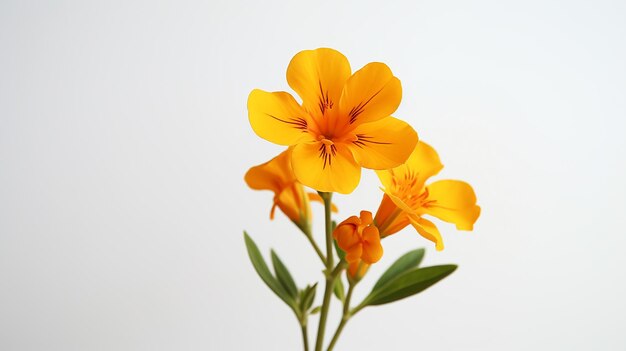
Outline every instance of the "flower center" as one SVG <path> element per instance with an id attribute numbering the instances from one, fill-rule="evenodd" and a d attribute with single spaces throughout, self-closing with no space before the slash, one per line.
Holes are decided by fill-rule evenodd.
<path id="1" fill-rule="evenodd" d="M 329 167 L 332 163 L 332 157 L 336 156 L 337 148 L 331 138 L 327 138 L 323 135 L 319 135 L 317 139 L 320 141 L 320 146 L 318 150 L 319 152 L 319 156 L 323 161 L 323 168 L 324 170 L 328 164 Z"/>
<path id="2" fill-rule="evenodd" d="M 427 191 L 422 184 L 417 184 L 416 174 L 410 172 L 406 172 L 403 178 L 398 177 L 392 174 L 393 189 L 393 193 L 404 201 L 407 205 L 413 209 L 416 209 L 423 206 L 426 202 L 428 195 Z"/>
<path id="3" fill-rule="evenodd" d="M 334 145 L 333 141 L 325 138 L 324 136 L 320 135 L 318 138 L 318 140 L 326 146 L 329 147 L 333 145 Z"/>

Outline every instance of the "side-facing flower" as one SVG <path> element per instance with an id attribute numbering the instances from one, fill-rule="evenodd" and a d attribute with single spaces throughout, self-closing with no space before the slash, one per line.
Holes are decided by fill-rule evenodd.
<path id="1" fill-rule="evenodd" d="M 351 276 L 355 276 L 358 270 L 359 276 L 363 275 L 368 266 L 380 260 L 383 254 L 383 249 L 380 240 L 380 235 L 378 229 L 373 223 L 372 213 L 368 211 L 360 211 L 360 217 L 352 216 L 340 223 L 334 230 L 333 235 L 338 245 L 346 254 L 345 259 L 349 263 L 348 272 Z"/>
<path id="2" fill-rule="evenodd" d="M 297 179 L 303 184 L 319 191 L 328 192 L 351 193 L 360 181 L 361 167 L 379 170 L 393 168 L 405 162 L 417 141 L 417 134 L 407 123 L 390 116 L 400 104 L 402 91 L 400 82 L 384 63 L 371 62 L 353 74 L 345 56 L 333 49 L 321 48 L 314 50 L 306 50 L 295 55 L 287 68 L 287 82 L 303 101 L 301 106 L 289 93 L 254 90 L 250 93 L 248 101 L 249 120 L 255 133 L 267 140 L 280 145 L 293 146 L 292 166 Z"/>
<path id="3" fill-rule="evenodd" d="M 433 223 L 422 216 L 430 215 L 447 222 L 454 223 L 458 230 L 472 230 L 475 222 L 480 214 L 480 207 L 476 205 L 476 197 L 473 189 L 468 183 L 457 180 L 441 180 L 425 185 L 427 179 L 437 174 L 443 167 L 435 150 L 424 142 L 420 141 L 404 165 L 388 170 L 376 171 L 384 187 L 384 196 L 376 215 L 375 221 L 383 237 L 393 234 L 410 224 L 425 238 L 435 243 L 437 250 L 442 250 L 444 246 L 442 238 L 438 229 Z"/>
<path id="4" fill-rule="evenodd" d="M 323 202 L 320 196 L 315 193 L 306 193 L 303 186 L 296 179 L 290 164 L 290 156 L 291 150 L 288 149 L 269 161 L 260 165 L 250 168 L 245 176 L 245 180 L 249 187 L 256 190 L 270 190 L 274 192 L 273 205 L 270 212 L 270 219 L 273 219 L 276 207 L 277 207 L 293 222 L 306 233 L 310 230 L 311 216 L 310 200 Z M 333 205 L 333 211 L 336 212 L 336 208 Z"/>

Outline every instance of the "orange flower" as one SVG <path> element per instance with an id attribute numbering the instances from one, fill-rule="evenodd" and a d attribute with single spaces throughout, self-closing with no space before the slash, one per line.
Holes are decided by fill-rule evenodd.
<path id="1" fill-rule="evenodd" d="M 369 265 L 379 261 L 383 254 L 383 250 L 378 229 L 373 223 L 372 213 L 368 211 L 361 211 L 360 217 L 352 216 L 340 223 L 334 230 L 333 235 L 338 245 L 346 254 L 345 259 L 350 264 L 349 271 L 350 275 L 354 276 L 359 266 L 362 261 L 360 272 L 364 274 L 364 271 Z"/>
<path id="2" fill-rule="evenodd" d="M 384 63 L 371 62 L 353 74 L 349 63 L 345 56 L 333 49 L 322 48 L 314 50 L 305 50 L 294 56 L 287 69 L 287 81 L 303 100 L 301 105 L 287 92 L 267 92 L 256 89 L 251 92 L 248 99 L 249 121 L 256 134 L 273 143 L 293 147 L 291 160 L 295 175 L 300 182 L 318 191 L 346 193 L 352 192 L 359 183 L 362 167 L 381 170 L 398 166 L 405 162 L 418 139 L 415 131 L 407 123 L 390 116 L 400 104 L 402 94 L 401 83 Z"/>
<path id="3" fill-rule="evenodd" d="M 407 214 L 400 210 L 387 194 L 384 194 L 380 206 L 376 213 L 374 222 L 378 225 L 382 238 L 395 233 L 401 230 L 410 224 L 410 222 Z"/>
<path id="4" fill-rule="evenodd" d="M 431 215 L 444 221 L 456 224 L 457 230 L 472 230 L 475 222 L 480 214 L 480 207 L 476 205 L 476 196 L 471 186 L 466 182 L 455 180 L 440 180 L 425 186 L 426 179 L 437 174 L 443 167 L 435 150 L 424 142 L 420 141 L 407 161 L 404 165 L 386 171 L 376 171 L 384 187 L 385 194 L 376 215 L 375 221 L 383 237 L 393 234 L 410 224 L 425 238 L 435 243 L 437 251 L 444 248 L 442 238 L 435 224 L 424 218 L 423 215 Z"/>
<path id="5" fill-rule="evenodd" d="M 303 186 L 296 179 L 290 164 L 290 156 L 291 150 L 288 149 L 266 163 L 250 168 L 245 176 L 245 180 L 249 187 L 256 190 L 270 190 L 274 192 L 274 196 L 273 205 L 270 212 L 270 219 L 273 219 L 276 207 L 277 207 L 293 222 L 307 234 L 310 228 L 311 215 L 310 200 L 323 202 L 320 196 L 315 193 L 306 193 Z M 333 206 L 332 210 L 336 213 L 337 209 Z"/>

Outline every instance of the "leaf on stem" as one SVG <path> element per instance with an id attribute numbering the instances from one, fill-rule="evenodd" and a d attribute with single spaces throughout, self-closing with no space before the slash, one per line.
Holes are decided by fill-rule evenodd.
<path id="1" fill-rule="evenodd" d="M 271 257 L 276 277 L 277 277 L 278 281 L 285 290 L 293 299 L 297 299 L 298 289 L 292 276 L 289 271 L 285 265 L 280 259 L 273 249 L 271 251 Z"/>
<path id="2" fill-rule="evenodd" d="M 416 294 L 423 291 L 429 287 L 435 284 L 456 270 L 457 265 L 441 265 L 414 269 L 401 274 L 394 278 L 377 290 L 370 293 L 361 304 L 361 306 L 376 305 L 380 305 L 396 301 Z"/>
<path id="3" fill-rule="evenodd" d="M 294 300 L 278 281 L 271 273 L 260 252 L 257 246 L 244 230 L 244 238 L 249 257 L 258 275 L 273 292 L 293 309 L 295 310 L 294 305 Z"/>
<path id="4" fill-rule="evenodd" d="M 395 261 L 382 275 L 374 286 L 373 293 L 383 286 L 392 279 L 405 272 L 411 269 L 418 267 L 424 257 L 425 251 L 422 247 L 419 249 L 413 250 L 408 252 Z"/>
<path id="5" fill-rule="evenodd" d="M 338 276 L 335 281 L 335 284 L 333 290 L 334 295 L 341 301 L 344 301 L 345 297 L 345 292 L 344 285 L 342 281 L 341 276 Z"/>
<path id="6" fill-rule="evenodd" d="M 308 286 L 303 290 L 300 293 L 301 300 L 300 301 L 300 310 L 304 313 L 310 309 L 314 301 L 316 293 L 317 283 L 313 284 L 315 285 L 309 286 Z"/>

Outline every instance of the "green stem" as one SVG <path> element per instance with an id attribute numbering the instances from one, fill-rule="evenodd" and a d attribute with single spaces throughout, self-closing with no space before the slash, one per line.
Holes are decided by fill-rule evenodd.
<path id="1" fill-rule="evenodd" d="M 322 263 L 326 264 L 326 259 L 324 256 L 324 255 L 312 236 L 313 235 L 309 232 L 304 232 L 305 235 L 313 247 L 317 254 L 320 259 L 321 259 Z"/>
<path id="2" fill-rule="evenodd" d="M 344 302 L 342 319 L 335 332 L 327 350 L 328 351 L 332 351 L 344 327 L 347 323 L 351 316 L 350 310 L 349 308 L 351 299 L 355 284 L 350 284 L 346 298 Z"/>
<path id="3" fill-rule="evenodd" d="M 332 296 L 333 285 L 334 279 L 328 278 L 326 279 L 326 283 L 323 301 L 321 310 L 317 336 L 316 341 L 316 351 L 321 351 L 323 346 L 324 337 L 325 329 L 330 302 L 331 294 Z"/>
<path id="4" fill-rule="evenodd" d="M 309 351 L 308 333 L 306 324 L 302 324 L 301 327 L 302 335 L 304 346 L 304 351 Z"/>
<path id="5" fill-rule="evenodd" d="M 324 201 L 325 215 L 325 222 L 326 244 L 326 259 L 327 257 L 326 267 L 330 273 L 334 263 L 333 247 L 332 226 L 331 212 L 332 202 L 332 191 L 327 193 L 322 193 L 320 194 Z"/>
<path id="6" fill-rule="evenodd" d="M 341 260 L 333 270 L 330 275 L 336 278 L 337 278 L 342 271 L 348 266 L 347 262 L 345 260 Z"/>
<path id="7" fill-rule="evenodd" d="M 324 201 L 325 215 L 326 252 L 326 268 L 325 272 L 326 278 L 326 283 L 323 301 L 321 309 L 315 348 L 316 351 L 321 351 L 323 347 L 325 329 L 330 302 L 330 300 L 334 286 L 337 274 L 333 271 L 333 260 L 334 262 L 333 252 L 331 210 L 332 192 L 319 192 L 320 195 Z"/>
<path id="8" fill-rule="evenodd" d="M 357 313 L 362 309 L 367 306 L 365 299 L 363 302 L 356 307 L 350 311 L 350 315 L 353 316 Z"/>

